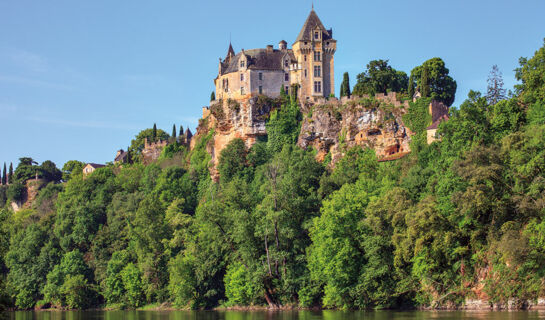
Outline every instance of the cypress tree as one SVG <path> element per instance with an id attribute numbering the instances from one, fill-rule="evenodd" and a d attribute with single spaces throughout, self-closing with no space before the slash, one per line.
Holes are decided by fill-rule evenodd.
<path id="1" fill-rule="evenodd" d="M 152 131 L 152 139 L 154 143 L 156 141 L 157 133 L 157 128 L 155 123 L 154 123 Z"/>
<path id="2" fill-rule="evenodd" d="M 286 95 L 285 89 L 283 85 L 281 85 L 280 94 L 281 97 L 285 97 Z"/>
<path id="3" fill-rule="evenodd" d="M 213 91 L 211 92 L 210 101 L 212 101 L 216 100 L 215 96 L 215 92 Z"/>
<path id="4" fill-rule="evenodd" d="M 7 179 L 6 183 L 9 184 L 12 182 L 13 176 L 13 165 L 10 161 L 9 172 L 7 178 Z"/>
<path id="5" fill-rule="evenodd" d="M 415 92 L 414 77 L 412 73 L 411 74 L 409 78 L 408 89 L 408 94 L 411 99 L 414 97 Z"/>
<path id="6" fill-rule="evenodd" d="M 183 125 L 180 125 L 179 130 L 179 136 L 182 136 L 184 134 L 183 129 Z"/>
<path id="7" fill-rule="evenodd" d="M 428 69 L 426 65 L 423 66 L 423 67 L 420 84 L 420 92 L 423 98 L 424 97 L 428 97 L 430 96 L 429 77 L 429 73 Z"/>
<path id="8" fill-rule="evenodd" d="M 1 184 L 4 185 L 7 183 L 7 179 L 6 174 L 7 174 L 6 163 L 4 162 L 2 178 L 1 179 Z"/>
<path id="9" fill-rule="evenodd" d="M 348 72 L 345 72 L 343 75 L 343 80 L 341 84 L 340 91 L 340 97 L 341 97 L 345 96 L 350 97 L 351 93 L 350 91 L 349 76 Z"/>
<path id="10" fill-rule="evenodd" d="M 173 125 L 171 139 L 172 140 L 174 141 L 172 142 L 176 142 L 176 127 L 174 123 Z"/>

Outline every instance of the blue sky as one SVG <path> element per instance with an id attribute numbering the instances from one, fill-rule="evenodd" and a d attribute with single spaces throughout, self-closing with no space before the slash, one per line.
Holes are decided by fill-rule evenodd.
<path id="1" fill-rule="evenodd" d="M 76 1 L 0 0 L 0 134 L 2 141 L 0 161 L 17 164 L 18 157 L 29 156 L 39 161 L 52 160 L 60 167 L 68 160 L 103 163 L 112 160 L 117 149 L 127 147 L 134 136 L 142 129 L 151 127 L 155 123 L 170 134 L 173 123 L 194 129 L 201 114 L 201 107 L 207 105 L 218 67 L 218 58 L 226 54 L 230 33 L 235 50 L 261 48 L 284 39 L 292 44 L 311 8 L 311 1 L 152 1 Z M 443 58 L 458 84 L 456 106 L 462 102 L 470 89 L 485 91 L 487 75 L 492 65 L 497 64 L 503 73 L 507 89 L 515 83 L 513 72 L 521 56 L 531 57 L 545 39 L 545 0 L 500 1 L 482 0 L 420 1 L 326 1 L 314 0 L 315 10 L 327 28 L 332 27 L 339 45 L 335 58 L 336 93 L 343 73 L 348 70 L 353 86 L 357 76 L 371 59 L 388 59 L 393 67 L 407 72 L 427 59 L 437 56 Z"/>

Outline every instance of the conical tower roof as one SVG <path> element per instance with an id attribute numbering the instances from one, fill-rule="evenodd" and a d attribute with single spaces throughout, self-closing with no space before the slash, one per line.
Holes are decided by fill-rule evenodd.
<path id="1" fill-rule="evenodd" d="M 323 39 L 329 39 L 330 35 L 328 31 L 324 26 L 314 10 L 312 9 L 303 26 L 297 38 L 296 38 L 295 42 L 302 41 L 312 41 L 312 33 L 315 28 L 318 27 L 322 30 L 323 34 Z"/>
<path id="2" fill-rule="evenodd" d="M 226 57 L 226 59 L 230 57 L 231 56 L 235 56 L 235 53 L 231 43 L 229 45 L 228 51 Z"/>

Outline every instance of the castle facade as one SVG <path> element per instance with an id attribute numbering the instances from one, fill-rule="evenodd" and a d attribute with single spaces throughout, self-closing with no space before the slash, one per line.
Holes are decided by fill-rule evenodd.
<path id="1" fill-rule="evenodd" d="M 332 36 L 332 29 L 327 30 L 322 23 L 313 9 L 312 9 L 290 50 L 285 40 L 280 41 L 276 50 L 271 44 L 262 49 L 241 50 L 237 55 L 230 44 L 225 58 L 219 61 L 218 75 L 214 80 L 216 90 L 215 99 L 246 99 L 254 95 L 266 95 L 273 98 L 279 96 L 282 88 L 289 94 L 294 86 L 298 86 L 298 98 L 303 101 L 321 97 L 327 97 L 334 92 L 334 54 L 336 50 L 336 41 Z"/>

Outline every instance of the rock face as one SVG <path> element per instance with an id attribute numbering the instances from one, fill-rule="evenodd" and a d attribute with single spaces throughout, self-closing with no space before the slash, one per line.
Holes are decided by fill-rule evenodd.
<path id="1" fill-rule="evenodd" d="M 317 160 L 322 161 L 330 153 L 332 165 L 343 156 L 345 151 L 355 146 L 367 147 L 374 149 L 379 160 L 391 160 L 399 158 L 410 152 L 409 146 L 411 133 L 409 129 L 404 126 L 402 119 L 408 108 L 408 103 L 402 103 L 396 100 L 395 94 L 385 96 L 380 94 L 373 98 L 365 97 L 357 97 L 342 100 L 330 99 L 326 104 L 310 106 L 308 111 L 304 116 L 298 141 L 298 145 L 303 148 L 314 147 L 317 151 Z"/>
<path id="2" fill-rule="evenodd" d="M 380 160 L 395 160 L 410 152 L 409 146 L 411 133 L 403 124 L 402 115 L 406 113 L 409 106 L 408 101 L 402 102 L 398 101 L 395 92 L 387 95 L 378 94 L 374 97 L 357 97 L 338 99 L 332 98 L 304 104 L 302 108 L 303 118 L 297 145 L 303 148 L 314 147 L 317 151 L 317 160 L 322 161 L 331 153 L 331 165 L 335 164 L 349 148 L 356 146 L 373 148 Z M 280 106 L 276 100 L 262 96 L 250 96 L 237 100 L 220 100 L 212 101 L 210 107 L 203 107 L 203 117 L 200 121 L 195 136 L 191 141 L 192 150 L 200 139 L 213 129 L 215 134 L 205 147 L 212 157 L 211 169 L 211 176 L 217 181 L 218 173 L 216 169 L 221 151 L 235 138 L 239 138 L 243 140 L 248 148 L 258 141 L 258 137 L 267 135 L 265 124 L 270 112 Z"/>
<path id="3" fill-rule="evenodd" d="M 207 149 L 212 158 L 211 175 L 216 181 L 218 177 L 218 173 L 216 169 L 221 151 L 234 139 L 239 138 L 243 140 L 248 148 L 258 141 L 259 136 L 266 136 L 265 122 L 270 112 L 275 106 L 274 100 L 263 96 L 248 96 L 247 98 L 236 100 L 221 100 L 212 101 L 210 107 L 203 108 L 203 117 L 200 121 L 195 136 L 191 141 L 191 149 L 193 149 L 201 137 L 213 129 L 214 131 L 214 136 L 208 144 Z"/>

